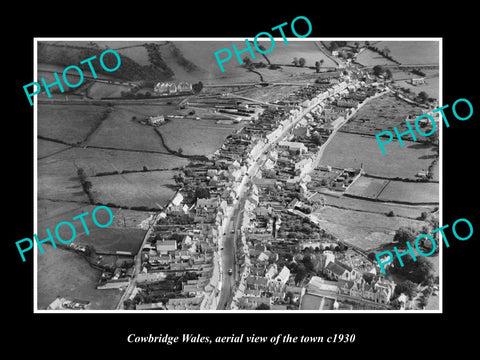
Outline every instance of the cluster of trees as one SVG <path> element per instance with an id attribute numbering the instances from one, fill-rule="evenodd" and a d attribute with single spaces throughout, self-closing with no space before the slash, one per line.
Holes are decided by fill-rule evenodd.
<path id="1" fill-rule="evenodd" d="M 90 202 L 90 203 L 94 203 L 93 197 L 91 193 L 92 184 L 91 182 L 87 180 L 87 177 L 83 168 L 78 168 L 77 170 L 77 174 L 82 186 L 83 190 L 86 194 Z"/>
<path id="2" fill-rule="evenodd" d="M 198 70 L 198 67 L 193 63 L 184 57 L 182 52 L 173 44 L 175 43 L 170 43 L 169 45 L 171 52 L 181 66 L 185 67 L 188 72 L 192 72 Z"/>
<path id="3" fill-rule="evenodd" d="M 252 62 L 251 58 L 247 57 L 242 58 L 243 66 L 251 70 L 255 69 L 256 68 L 263 68 L 268 67 L 266 66 L 268 65 L 261 61 L 257 62 Z"/>
<path id="4" fill-rule="evenodd" d="M 391 57 L 391 52 L 389 48 L 385 46 L 383 49 L 380 49 L 374 46 L 372 46 L 369 44 L 367 45 L 366 43 L 367 47 L 367 48 L 380 54 L 391 61 L 397 64 L 399 64 L 401 63 L 397 61 Z"/>
<path id="5" fill-rule="evenodd" d="M 159 44 L 151 43 L 145 43 L 144 46 L 147 50 L 148 57 L 151 64 L 155 67 L 161 70 L 164 75 L 168 78 L 170 78 L 174 76 L 174 72 L 170 69 L 163 59 L 160 53 L 159 48 Z"/>
<path id="6" fill-rule="evenodd" d="M 199 82 L 192 85 L 193 91 L 196 93 L 200 93 L 203 88 L 203 84 L 200 80 Z"/>
<path id="7" fill-rule="evenodd" d="M 394 263 L 394 267 L 390 268 L 390 273 L 396 274 L 401 276 L 408 280 L 418 284 L 426 282 L 433 278 L 433 265 L 427 260 L 423 257 L 417 256 L 415 262 L 410 255 L 407 255 L 402 258 L 404 265 L 402 268 L 397 258 L 395 256 Z"/>
<path id="8" fill-rule="evenodd" d="M 320 60 L 315 62 L 315 65 L 316 73 L 319 73 L 320 71 L 320 69 L 324 62 L 324 59 L 322 59 Z"/>
<path id="9" fill-rule="evenodd" d="M 306 62 L 306 60 L 302 57 L 299 58 L 295 57 L 294 56 L 292 63 L 293 65 L 297 67 L 301 67 L 305 66 Z"/>
<path id="10" fill-rule="evenodd" d="M 373 68 L 373 72 L 375 76 L 379 76 L 382 75 L 387 79 L 392 79 L 393 77 L 393 75 L 390 69 L 384 69 L 386 68 L 380 65 L 375 65 Z"/>

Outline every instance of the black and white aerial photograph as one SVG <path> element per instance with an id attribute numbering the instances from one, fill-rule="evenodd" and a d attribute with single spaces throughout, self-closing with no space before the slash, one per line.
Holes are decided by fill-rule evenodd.
<path id="1" fill-rule="evenodd" d="M 476 342 L 477 332 L 464 328 L 475 316 L 473 304 L 480 230 L 476 202 L 479 107 L 475 12 L 472 5 L 455 4 L 447 9 L 425 3 L 264 3 L 224 3 L 217 7 L 210 3 L 96 4 L 58 8 L 38 3 L 19 11 L 16 28 L 4 22 L 4 95 L 3 188 L 6 216 L 3 229 L 4 256 L 9 262 L 4 268 L 6 350 L 30 348 L 70 358 L 75 351 L 94 358 L 153 356 L 171 359 L 240 356 L 251 358 L 345 357 L 407 353 L 414 358 L 438 356 L 454 345 L 468 352 Z"/>
<path id="2" fill-rule="evenodd" d="M 43 254 L 37 251 L 37 310 L 198 311 L 393 311 L 439 311 L 441 300 L 438 231 L 433 242 L 426 238 L 414 245 L 416 238 L 439 227 L 439 198 L 441 174 L 439 170 L 439 130 L 443 122 L 438 114 L 415 121 L 417 117 L 439 107 L 441 39 L 361 40 L 287 39 L 277 38 L 273 43 L 266 37 L 261 41 L 200 39 L 44 40 L 37 41 L 37 83 L 54 84 L 37 95 L 37 195 L 38 239 L 44 239 L 64 220 L 73 225 L 57 227 L 60 238 L 71 242 L 42 243 Z M 98 206 L 109 208 L 112 218 L 109 227 L 97 227 L 92 214 Z M 109 223 L 109 211 L 100 207 L 95 214 L 100 224 Z M 406 241 L 414 248 L 413 254 L 393 259 L 395 246 L 401 254 L 408 250 Z M 408 133 L 407 121 L 419 128 Z M 376 135 L 383 132 L 394 134 L 394 139 Z M 234 47 L 245 51 L 236 59 Z M 71 219 L 87 212 L 82 221 Z M 57 74 L 63 86 L 55 85 Z M 394 127 L 403 135 L 398 140 Z M 74 63 L 78 68 L 63 69 Z"/>

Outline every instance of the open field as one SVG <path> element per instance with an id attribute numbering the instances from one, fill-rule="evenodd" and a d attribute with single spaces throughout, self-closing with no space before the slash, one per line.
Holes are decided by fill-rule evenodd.
<path id="1" fill-rule="evenodd" d="M 39 166 L 47 165 L 51 161 L 64 161 L 72 163 L 75 161 L 76 165 L 84 169 L 87 176 L 93 176 L 99 173 L 128 170 L 135 170 L 142 171 L 145 165 L 148 169 L 169 169 L 183 166 L 188 163 L 188 159 L 177 157 L 172 155 L 168 155 L 151 153 L 144 153 L 124 151 L 89 148 L 72 148 L 55 155 L 43 161 L 39 162 Z"/>
<path id="2" fill-rule="evenodd" d="M 68 149 L 69 147 L 70 146 L 50 141 L 43 140 L 41 139 L 37 139 L 37 158 L 42 158 L 51 155 L 60 151 Z"/>
<path id="3" fill-rule="evenodd" d="M 173 180 L 174 171 L 161 171 L 159 172 L 132 173 L 128 174 L 94 177 L 89 179 L 92 183 L 92 187 L 94 198 L 101 203 L 111 203 L 121 206 L 135 207 L 144 206 L 152 209 L 158 206 L 165 206 L 176 191 L 172 188 L 175 184 Z"/>
<path id="4" fill-rule="evenodd" d="M 321 67 L 336 67 L 337 65 L 320 50 L 315 43 L 315 41 L 297 41 L 293 38 L 288 40 L 288 44 L 284 43 L 283 39 L 280 38 L 275 40 L 275 45 L 272 51 L 268 54 L 266 54 L 271 63 L 278 64 L 292 64 L 293 58 L 297 57 L 298 59 L 302 57 L 306 60 L 305 66 L 314 66 L 316 61 L 325 60 Z M 259 38 L 258 45 L 263 44 L 267 51 L 270 47 L 271 43 L 269 39 L 265 37 L 266 41 L 259 41 L 263 38 Z M 266 61 L 260 53 L 256 52 L 256 57 L 255 61 L 259 60 Z"/>
<path id="5" fill-rule="evenodd" d="M 88 96 L 95 99 L 100 99 L 104 97 L 120 97 L 122 91 L 129 91 L 130 87 L 114 84 L 108 84 L 99 82 L 95 82 L 88 90 Z"/>
<path id="6" fill-rule="evenodd" d="M 433 159 L 434 152 L 430 146 L 413 142 L 404 141 L 405 146 L 401 147 L 398 141 L 393 141 L 385 147 L 387 155 L 383 155 L 375 137 L 340 132 L 339 131 L 328 145 L 320 162 L 320 165 L 330 165 L 334 167 L 347 168 L 360 168 L 362 164 L 367 174 L 393 178 L 398 177 L 403 178 L 416 179 L 415 175 L 422 170 L 427 170 Z"/>
<path id="7" fill-rule="evenodd" d="M 371 212 L 373 213 L 386 214 L 392 210 L 396 216 L 406 217 L 414 219 L 420 217 L 422 212 L 432 212 L 435 208 L 432 206 L 414 206 L 408 205 L 377 202 L 355 198 L 331 196 L 325 194 L 321 194 L 325 199 L 327 205 L 358 211 Z"/>
<path id="8" fill-rule="evenodd" d="M 380 54 L 376 52 L 369 49 L 365 49 L 357 56 L 356 61 L 357 62 L 365 66 L 386 65 L 396 65 L 396 63 L 386 58 Z M 383 47 L 379 47 L 379 49 L 383 49 Z M 378 48 L 378 45 L 374 45 L 377 46 Z"/>
<path id="9" fill-rule="evenodd" d="M 80 245 L 86 245 L 93 246 L 97 253 L 103 254 L 107 253 L 114 254 L 118 251 L 122 251 L 129 252 L 133 254 L 137 254 L 145 236 L 147 230 L 137 229 L 115 228 L 107 227 L 109 228 L 95 228 L 91 230 L 89 235 L 83 234 L 76 239 L 75 242 Z"/>
<path id="10" fill-rule="evenodd" d="M 99 270 L 92 268 L 82 256 L 66 250 L 60 249 L 55 249 L 50 246 L 45 246 L 45 254 L 38 253 L 38 270 L 37 268 L 38 280 L 37 305 L 38 309 L 44 309 L 58 296 L 70 298 L 75 298 L 90 301 L 90 308 L 96 310 L 114 310 L 121 297 L 122 292 L 116 289 L 106 290 L 97 290 L 96 286 L 101 273 Z"/>
<path id="11" fill-rule="evenodd" d="M 372 178 L 362 176 L 352 185 L 350 187 L 345 193 L 354 196 L 359 196 L 375 200 L 381 192 L 388 183 L 388 180 Z"/>
<path id="12" fill-rule="evenodd" d="M 83 105 L 54 105 L 40 104 L 38 107 L 38 135 L 59 140 L 70 143 L 80 143 L 85 140 L 90 131 L 100 124 L 103 116 L 107 115 L 107 106 Z"/>
<path id="13" fill-rule="evenodd" d="M 418 94 L 423 91 L 427 93 L 429 97 L 432 97 L 438 100 L 439 96 L 439 78 L 437 77 L 435 78 L 426 78 L 426 84 L 417 85 L 413 85 L 406 81 L 397 81 L 396 84 L 403 88 L 408 88 L 413 93 Z"/>
<path id="14" fill-rule="evenodd" d="M 239 124 L 228 125 L 220 124 L 216 124 L 210 120 L 171 119 L 173 120 L 158 128 L 163 137 L 168 147 L 177 152 L 180 147 L 183 151 L 184 155 L 208 155 L 214 153 L 223 143 L 226 137 L 243 125 Z"/>
<path id="15" fill-rule="evenodd" d="M 115 107 L 108 117 L 91 137 L 87 143 L 94 146 L 108 147 L 121 149 L 153 151 L 168 153 L 163 146 L 160 138 L 153 127 L 142 125 L 132 120 L 133 116 L 139 117 L 138 111 L 121 107 Z M 151 110 L 151 115 L 155 115 L 158 111 L 158 107 Z"/>
<path id="16" fill-rule="evenodd" d="M 406 124 L 407 116 L 410 116 L 410 122 L 413 128 L 416 117 L 427 112 L 425 109 L 407 102 L 398 98 L 393 93 L 388 93 L 368 102 L 342 127 L 341 131 L 375 136 L 378 133 L 388 130 L 392 131 L 395 125 L 400 133 L 408 130 Z M 424 141 L 425 137 L 417 135 L 417 141 Z M 413 140 L 409 133 L 408 136 L 405 136 L 401 139 Z"/>
<path id="17" fill-rule="evenodd" d="M 423 222 L 415 220 L 398 217 L 388 217 L 382 214 L 377 214 L 347 210 L 329 207 L 315 211 L 314 214 L 320 221 L 320 226 L 324 228 L 342 240 L 344 240 L 365 250 L 373 249 L 392 241 L 396 230 L 402 226 L 409 226 L 421 228 Z"/>
<path id="18" fill-rule="evenodd" d="M 39 160 L 38 171 L 38 177 L 37 181 L 38 191 L 38 197 L 51 199 L 68 201 L 87 202 L 88 198 L 83 191 L 80 181 L 78 178 L 77 169 L 72 161 L 62 159 L 61 155 L 66 152 L 63 152 L 40 161 Z M 57 159 L 55 156 L 61 156 Z"/>
<path id="19" fill-rule="evenodd" d="M 408 65 L 409 64 L 434 64 L 439 62 L 439 41 L 381 41 L 375 45 L 378 49 L 382 49 L 387 46 L 390 49 L 392 58 L 398 61 L 402 64 Z"/>
<path id="20" fill-rule="evenodd" d="M 439 199 L 439 183 L 419 183 L 395 181 L 390 181 L 378 197 L 379 200 L 384 201 L 401 201 L 413 203 L 438 203 Z"/>

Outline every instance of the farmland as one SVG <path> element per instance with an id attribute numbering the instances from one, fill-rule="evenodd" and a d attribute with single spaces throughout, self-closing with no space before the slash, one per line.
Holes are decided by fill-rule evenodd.
<path id="1" fill-rule="evenodd" d="M 387 184 L 388 184 L 388 180 L 380 179 L 370 178 L 363 176 L 358 179 L 346 192 L 346 194 L 350 195 L 363 197 L 375 200 L 382 191 Z"/>
<path id="2" fill-rule="evenodd" d="M 378 144 L 375 137 L 338 132 L 326 148 L 323 156 L 320 162 L 321 165 L 330 165 L 334 167 L 345 168 L 360 168 L 362 164 L 367 174 L 392 178 L 398 177 L 403 178 L 414 179 L 418 171 L 427 170 L 436 155 L 431 146 L 405 141 L 405 146 L 401 147 L 398 141 L 393 141 L 386 146 L 386 155 L 383 155 Z"/>
<path id="3" fill-rule="evenodd" d="M 168 153 L 162 144 L 161 139 L 152 127 L 142 125 L 132 120 L 132 116 L 139 116 L 138 111 L 124 107 L 115 107 L 106 120 L 102 124 L 96 132 L 92 135 L 87 143 L 89 145 L 111 148 Z M 151 109 L 151 115 L 157 115 L 158 109 Z"/>
<path id="4" fill-rule="evenodd" d="M 435 208 L 432 206 L 415 206 L 399 204 L 376 202 L 369 200 L 356 198 L 332 196 L 326 194 L 322 194 L 326 200 L 326 204 L 330 206 L 349 210 L 375 213 L 382 214 L 386 214 L 392 211 L 396 216 L 405 217 L 413 219 L 420 217 L 422 212 L 432 212 Z"/>
<path id="5" fill-rule="evenodd" d="M 45 253 L 41 255 L 38 251 L 38 261 L 37 274 L 38 278 L 37 297 L 37 305 L 38 309 L 45 309 L 58 295 L 63 297 L 72 298 L 76 298 L 90 301 L 90 308 L 94 310 L 114 310 L 123 292 L 115 289 L 98 291 L 96 287 L 101 272 L 91 267 L 85 259 L 81 255 L 62 249 L 54 249 L 50 246 L 45 246 Z"/>
<path id="6" fill-rule="evenodd" d="M 60 151 L 65 150 L 69 148 L 69 147 L 70 146 L 59 143 L 38 139 L 37 146 L 37 158 L 40 159 L 47 156 L 54 154 Z"/>
<path id="7" fill-rule="evenodd" d="M 40 120 L 38 123 L 38 135 L 40 136 L 58 140 L 69 143 L 76 144 L 81 143 L 93 129 L 100 125 L 102 119 L 108 115 L 107 111 L 108 107 L 104 106 L 86 105 L 52 105 L 42 104 L 38 109 L 38 117 Z"/>
<path id="8" fill-rule="evenodd" d="M 215 152 L 223 143 L 226 137 L 242 125 L 216 125 L 215 121 L 209 120 L 173 119 L 158 129 L 162 135 L 169 149 L 176 151 L 181 148 L 184 155 L 209 155 Z"/>
<path id="9" fill-rule="evenodd" d="M 386 186 L 378 197 L 378 200 L 385 201 L 398 201 L 412 203 L 438 203 L 439 199 L 439 183 L 419 183 L 395 181 L 390 181 L 388 185 Z"/>
<path id="10" fill-rule="evenodd" d="M 380 54 L 376 52 L 369 49 L 366 49 L 360 53 L 357 57 L 357 62 L 365 66 L 386 65 L 396 65 L 394 62 L 386 58 Z M 378 45 L 374 45 L 377 46 L 378 48 Z"/>
<path id="11" fill-rule="evenodd" d="M 373 249 L 392 241 L 395 231 L 402 226 L 411 226 L 416 228 L 420 228 L 424 222 L 400 217 L 388 217 L 383 214 L 379 214 L 347 210 L 329 207 L 324 208 L 316 211 L 314 214 L 320 222 L 320 226 L 333 234 L 339 238 L 344 240 L 365 250 Z"/>
<path id="12" fill-rule="evenodd" d="M 112 203 L 119 206 L 157 208 L 157 204 L 160 206 L 165 206 L 170 198 L 174 195 L 175 190 L 171 187 L 175 185 L 173 178 L 174 172 L 168 171 L 159 171 L 157 172 L 145 172 L 96 177 L 89 178 L 92 184 L 94 198 L 101 203 Z"/>
<path id="13" fill-rule="evenodd" d="M 402 64 L 438 64 L 439 60 L 439 41 L 382 41 L 374 45 L 379 49 L 388 48 L 391 52 L 390 56 Z"/>
<path id="14" fill-rule="evenodd" d="M 75 241 L 78 245 L 84 245 L 93 246 L 96 252 L 100 254 L 110 253 L 114 255 L 116 251 L 129 252 L 136 254 L 139 250 L 145 236 L 146 230 L 138 229 L 114 228 L 108 227 L 110 228 L 95 228 L 91 230 L 89 235 L 85 234 L 79 235 Z"/>

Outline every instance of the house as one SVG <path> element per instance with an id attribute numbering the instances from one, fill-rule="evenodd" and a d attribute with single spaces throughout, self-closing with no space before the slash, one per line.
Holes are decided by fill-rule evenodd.
<path id="1" fill-rule="evenodd" d="M 265 274 L 265 277 L 270 280 L 276 276 L 278 272 L 277 267 L 277 266 L 274 262 L 268 269 Z"/>
<path id="2" fill-rule="evenodd" d="M 177 93 L 178 89 L 176 84 L 168 82 L 160 82 L 155 85 L 154 90 L 155 93 L 162 95 Z"/>
<path id="3" fill-rule="evenodd" d="M 176 240 L 157 240 L 156 245 L 157 252 L 161 254 L 162 255 L 168 254 L 169 251 L 175 251 L 177 248 L 177 244 Z"/>
<path id="4" fill-rule="evenodd" d="M 414 78 L 410 79 L 410 83 L 413 85 L 421 85 L 426 83 L 424 77 L 420 78 Z"/>
<path id="5" fill-rule="evenodd" d="M 177 86 L 177 91 L 180 92 L 191 92 L 193 91 L 192 84 L 188 82 L 186 82 L 182 81 L 184 82 L 179 82 Z"/>
<path id="6" fill-rule="evenodd" d="M 355 279 L 359 276 L 358 272 L 347 265 L 337 261 L 333 262 L 329 262 L 325 268 L 325 273 L 331 278 L 338 280 L 340 279 L 345 280 L 351 280 Z"/>
<path id="7" fill-rule="evenodd" d="M 290 270 L 285 266 L 284 265 L 282 269 L 275 278 L 275 281 L 280 283 L 283 285 L 284 285 L 288 282 L 290 275 Z"/>
<path id="8" fill-rule="evenodd" d="M 308 152 L 308 149 L 303 143 L 299 142 L 281 141 L 277 144 L 280 149 L 286 149 L 292 152 L 300 154 L 304 154 Z"/>

